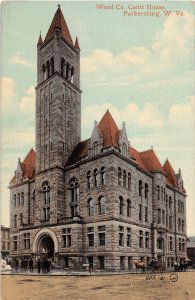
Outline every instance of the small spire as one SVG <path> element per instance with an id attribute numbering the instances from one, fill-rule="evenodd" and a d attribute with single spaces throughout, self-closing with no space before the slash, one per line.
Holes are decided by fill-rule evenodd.
<path id="1" fill-rule="evenodd" d="M 153 150 L 153 146 L 151 144 L 151 150 Z"/>
<path id="2" fill-rule="evenodd" d="M 58 4 L 58 8 L 60 9 L 60 4 Z"/>
<path id="3" fill-rule="evenodd" d="M 79 49 L 80 49 L 79 44 L 77 36 L 76 38 L 74 48 Z"/>
<path id="4" fill-rule="evenodd" d="M 40 32 L 39 39 L 37 45 L 42 45 L 43 43 L 41 34 L 41 30 Z"/>
<path id="5" fill-rule="evenodd" d="M 94 124 L 94 126 L 97 126 L 98 123 L 95 119 Z"/>

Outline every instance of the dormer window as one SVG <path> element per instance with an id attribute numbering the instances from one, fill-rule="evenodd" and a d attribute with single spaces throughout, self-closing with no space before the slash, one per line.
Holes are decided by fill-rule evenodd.
<path id="1" fill-rule="evenodd" d="M 127 145 L 124 143 L 123 142 L 122 149 L 122 155 L 127 156 Z"/>
<path id="2" fill-rule="evenodd" d="M 72 66 L 71 71 L 71 77 L 70 80 L 72 84 L 74 81 L 74 68 Z"/>
<path id="3" fill-rule="evenodd" d="M 94 142 L 93 145 L 93 154 L 95 157 L 98 153 L 98 142 Z"/>

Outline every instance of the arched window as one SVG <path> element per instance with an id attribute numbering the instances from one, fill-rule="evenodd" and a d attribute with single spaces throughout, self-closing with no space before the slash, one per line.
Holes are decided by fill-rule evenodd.
<path id="1" fill-rule="evenodd" d="M 139 180 L 139 196 L 142 196 L 142 191 L 143 187 L 142 182 L 143 181 Z"/>
<path id="2" fill-rule="evenodd" d="M 126 187 L 126 185 L 127 177 L 125 169 L 123 172 L 123 187 L 127 188 Z"/>
<path id="3" fill-rule="evenodd" d="M 182 220 L 182 231 L 184 231 L 184 220 Z"/>
<path id="4" fill-rule="evenodd" d="M 46 80 L 47 79 L 46 74 L 46 69 L 44 64 L 42 67 L 43 76 L 43 80 Z"/>
<path id="5" fill-rule="evenodd" d="M 88 171 L 87 174 L 87 184 L 88 188 L 91 188 L 91 171 Z"/>
<path id="6" fill-rule="evenodd" d="M 72 217 L 80 215 L 79 214 L 79 186 L 78 181 L 75 177 L 71 179 L 69 183 L 70 195 L 70 199 L 71 215 Z"/>
<path id="7" fill-rule="evenodd" d="M 145 199 L 148 199 L 148 194 L 149 190 L 147 182 L 145 185 Z"/>
<path id="8" fill-rule="evenodd" d="M 43 192 L 43 199 L 44 205 L 49 205 L 50 203 L 50 186 L 48 181 L 44 182 L 42 186 Z"/>
<path id="9" fill-rule="evenodd" d="M 130 217 L 131 217 L 131 202 L 128 198 L 127 200 L 127 216 Z"/>
<path id="10" fill-rule="evenodd" d="M 128 172 L 128 178 L 127 187 L 130 191 L 131 189 L 131 174 L 132 173 Z"/>
<path id="11" fill-rule="evenodd" d="M 178 229 L 180 232 L 181 228 L 181 219 L 179 217 L 178 222 Z"/>
<path id="12" fill-rule="evenodd" d="M 21 196 L 21 206 L 25 205 L 24 204 L 24 193 L 22 191 Z"/>
<path id="13" fill-rule="evenodd" d="M 123 204 L 123 199 L 120 195 L 119 200 L 119 214 L 122 215 L 123 215 L 123 210 L 124 202 Z"/>
<path id="14" fill-rule="evenodd" d="M 118 169 L 118 185 L 121 186 L 122 185 L 122 181 L 121 183 L 122 179 L 122 171 L 120 167 Z"/>
<path id="15" fill-rule="evenodd" d="M 161 210 L 159 208 L 157 211 L 157 223 L 160 224 L 161 224 Z"/>
<path id="16" fill-rule="evenodd" d="M 96 168 L 93 173 L 94 181 L 94 187 L 97 187 L 98 183 L 98 171 Z"/>
<path id="17" fill-rule="evenodd" d="M 74 68 L 72 66 L 71 71 L 71 77 L 70 80 L 72 84 L 74 80 Z"/>
<path id="18" fill-rule="evenodd" d="M 63 57 L 61 60 L 61 74 L 64 78 L 65 72 L 65 61 Z"/>
<path id="19" fill-rule="evenodd" d="M 43 194 L 43 222 L 48 222 L 50 219 L 50 186 L 48 181 L 46 181 L 42 184 Z"/>
<path id="20" fill-rule="evenodd" d="M 99 214 L 105 214 L 106 208 L 105 202 L 105 198 L 102 196 L 101 196 L 98 201 L 98 210 Z"/>
<path id="21" fill-rule="evenodd" d="M 164 191 L 163 192 L 163 187 L 161 187 L 161 201 L 163 201 Z"/>
<path id="22" fill-rule="evenodd" d="M 165 212 L 166 211 L 162 210 L 162 224 L 165 225 Z"/>
<path id="23" fill-rule="evenodd" d="M 23 213 L 21 213 L 20 216 L 20 226 L 23 226 Z"/>
<path id="24" fill-rule="evenodd" d="M 169 200 L 169 210 L 172 210 L 172 200 L 170 195 Z"/>
<path id="25" fill-rule="evenodd" d="M 18 195 L 18 206 L 20 206 L 20 192 Z"/>
<path id="26" fill-rule="evenodd" d="M 94 216 L 94 200 L 93 199 L 89 199 L 88 202 L 88 216 Z"/>
<path id="27" fill-rule="evenodd" d="M 66 65 L 66 79 L 69 80 L 69 74 L 70 66 L 68 62 Z"/>
<path id="28" fill-rule="evenodd" d="M 54 73 L 54 58 L 52 56 L 50 64 L 51 68 L 51 77 Z"/>
<path id="29" fill-rule="evenodd" d="M 157 193 L 157 200 L 160 200 L 160 187 L 158 186 L 156 187 Z"/>
<path id="30" fill-rule="evenodd" d="M 14 215 L 14 228 L 17 228 L 17 215 Z"/>
<path id="31" fill-rule="evenodd" d="M 104 185 L 105 183 L 105 167 L 101 167 L 100 172 L 100 179 L 101 185 Z"/>
<path id="32" fill-rule="evenodd" d="M 45 77 L 49 78 L 50 76 L 50 65 L 48 60 L 46 64 L 46 68 L 47 76 Z"/>
<path id="33" fill-rule="evenodd" d="M 93 145 L 93 154 L 95 157 L 98 153 L 98 142 L 94 142 Z"/>
<path id="34" fill-rule="evenodd" d="M 14 205 L 16 208 L 17 204 L 17 199 L 15 194 L 14 196 Z"/>

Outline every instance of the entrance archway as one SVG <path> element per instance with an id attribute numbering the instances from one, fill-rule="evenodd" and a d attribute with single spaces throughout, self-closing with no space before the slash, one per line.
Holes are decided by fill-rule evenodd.
<path id="1" fill-rule="evenodd" d="M 46 256 L 48 258 L 53 258 L 54 254 L 54 243 L 51 237 L 47 235 L 43 235 L 40 239 L 38 245 L 38 253 L 40 253 L 42 255 Z"/>

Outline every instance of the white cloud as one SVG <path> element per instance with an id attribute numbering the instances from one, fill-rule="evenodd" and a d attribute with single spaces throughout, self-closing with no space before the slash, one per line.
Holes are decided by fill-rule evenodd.
<path id="1" fill-rule="evenodd" d="M 187 12 L 183 12 L 185 13 L 185 17 L 178 17 L 176 14 L 166 19 L 162 31 L 158 32 L 155 37 L 155 41 L 152 47 L 153 51 L 158 54 L 161 59 L 170 63 L 174 61 L 178 63 L 177 59 L 179 54 L 185 56 L 189 54 L 193 49 L 193 44 L 192 40 L 194 35 L 193 20 L 193 15 Z"/>
<path id="2" fill-rule="evenodd" d="M 32 86 L 28 88 L 25 93 L 25 96 L 21 98 L 19 105 L 20 108 L 22 112 L 23 112 L 27 113 L 32 114 L 34 115 L 35 111 L 35 88 Z"/>
<path id="3" fill-rule="evenodd" d="M 108 108 L 114 119 L 120 128 L 123 121 L 125 121 L 129 129 L 131 125 L 141 127 L 158 127 L 158 128 L 163 126 L 163 121 L 162 116 L 160 112 L 156 106 L 152 104 L 146 103 L 142 109 L 136 103 L 132 103 L 125 107 L 121 109 L 117 107 L 110 103 L 105 103 L 101 104 L 97 104 L 91 105 L 85 108 L 83 114 L 83 125 L 86 129 L 91 123 L 91 116 L 93 116 L 93 119 L 100 121 L 102 117 L 105 113 Z"/>
<path id="4" fill-rule="evenodd" d="M 2 112 L 6 112 L 10 109 L 13 108 L 14 103 L 15 99 L 16 87 L 15 81 L 12 78 L 8 77 L 1 77 L 1 106 Z"/>
<path id="5" fill-rule="evenodd" d="M 171 78 L 175 73 L 175 69 L 183 71 L 184 67 L 192 63 L 193 53 L 193 18 L 192 14 L 185 12 L 186 16 L 184 17 L 180 17 L 173 15 L 165 20 L 162 30 L 158 32 L 154 38 L 153 43 L 148 47 L 133 47 L 123 51 L 115 55 L 110 51 L 102 49 L 94 49 L 88 56 L 81 58 L 81 70 L 90 84 L 101 85 L 110 85 L 114 86 L 122 84 L 137 83 L 156 80 L 159 74 L 161 78 Z M 180 63 L 182 57 L 182 64 Z M 91 75 L 93 72 L 93 78 Z"/>
<path id="6" fill-rule="evenodd" d="M 177 104 L 174 105 L 170 107 L 169 114 L 169 122 L 176 125 L 183 126 L 187 124 L 190 125 L 192 125 L 194 121 L 195 111 L 195 100 L 194 96 L 189 96 L 191 97 L 187 97 L 185 102 Z"/>
<path id="7" fill-rule="evenodd" d="M 10 133 L 10 132 L 3 133 L 3 142 L 4 140 L 3 147 L 2 147 L 4 152 L 8 149 L 15 149 L 27 147 L 31 147 L 34 146 L 35 140 L 34 128 L 29 129 L 29 127 L 25 132 L 24 128 L 23 130 L 16 128 L 14 132 Z"/>
<path id="8" fill-rule="evenodd" d="M 18 64 L 23 66 L 27 68 L 34 68 L 34 65 L 26 60 L 21 54 L 16 54 L 15 56 L 11 58 L 10 62 L 14 64 Z"/>

